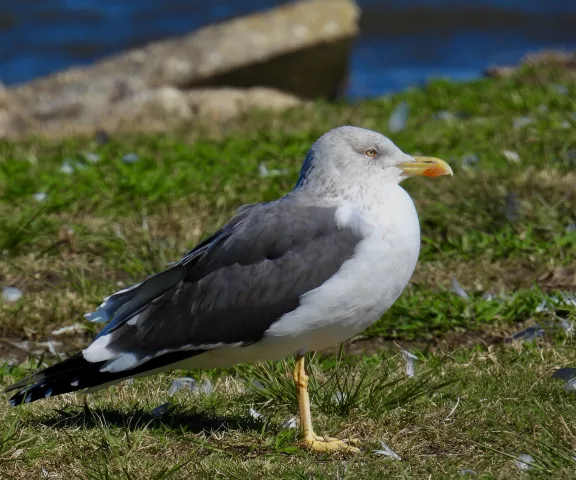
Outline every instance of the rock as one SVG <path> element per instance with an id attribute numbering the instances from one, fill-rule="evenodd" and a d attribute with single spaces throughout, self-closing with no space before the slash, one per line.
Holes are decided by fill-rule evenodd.
<path id="1" fill-rule="evenodd" d="M 10 136 L 11 120 L 12 114 L 8 111 L 0 108 L 0 138 L 2 138 Z"/>
<path id="2" fill-rule="evenodd" d="M 509 78 L 513 76 L 517 72 L 518 68 L 517 66 L 507 65 L 495 65 L 487 68 L 484 72 L 485 75 L 489 77 L 505 78 Z"/>
<path id="3" fill-rule="evenodd" d="M 191 119 L 193 115 L 185 93 L 173 87 L 164 86 L 159 88 L 149 89 L 135 95 L 116 105 L 110 105 L 107 110 L 101 113 L 99 123 L 106 131 L 113 131 L 120 125 L 132 122 L 138 122 L 142 125 L 150 126 L 152 130 L 156 130 L 155 126 L 163 124 L 172 125 L 177 122 Z"/>
<path id="4" fill-rule="evenodd" d="M 301 103 L 300 99 L 292 95 L 272 89 L 261 87 L 256 87 L 244 90 L 231 88 L 209 89 L 199 89 L 188 92 L 188 102 L 199 117 L 215 121 L 225 121 L 253 109 L 265 109 L 278 111 L 293 107 Z"/>
<path id="5" fill-rule="evenodd" d="M 0 81 L 0 109 L 7 109 L 10 103 L 9 94 L 8 96 L 8 91 L 4 85 Z"/>
<path id="6" fill-rule="evenodd" d="M 147 61 L 139 65 L 140 75 L 149 85 L 168 84 L 183 88 L 217 86 L 234 86 L 238 87 L 265 86 L 282 90 L 303 97 L 334 97 L 339 93 L 347 74 L 348 58 L 352 39 L 358 34 L 358 19 L 360 11 L 353 0 L 308 0 L 287 4 L 265 12 L 232 20 L 215 26 L 209 26 L 185 37 L 160 42 L 133 53 L 138 59 Z"/>
<path id="7" fill-rule="evenodd" d="M 25 108 L 22 108 L 14 94 L 0 82 L 0 138 L 10 138 L 18 135 L 18 133 L 27 129 L 31 123 L 31 120 L 27 118 Z"/>
<path id="8" fill-rule="evenodd" d="M 484 73 L 490 77 L 508 78 L 514 76 L 522 67 L 526 66 L 549 65 L 563 69 L 563 70 L 576 72 L 576 51 L 571 52 L 560 50 L 543 50 L 526 55 L 518 65 L 492 66 L 486 69 Z"/>
<path id="9" fill-rule="evenodd" d="M 110 57 L 90 66 L 73 68 L 8 89 L 0 88 L 0 137 L 15 138 L 29 135 L 60 136 L 75 134 L 93 134 L 98 131 L 166 131 L 176 123 L 196 119 L 225 121 L 252 108 L 262 108 L 279 110 L 299 104 L 302 98 L 334 98 L 340 93 L 346 80 L 351 42 L 358 32 L 359 10 L 354 0 L 302 0 L 267 11 L 206 27 L 185 36 L 156 42 Z"/>
<path id="10" fill-rule="evenodd" d="M 526 64 L 535 65 L 546 63 L 555 65 L 563 68 L 575 70 L 576 68 L 576 51 L 554 50 L 544 50 L 527 54 L 524 61 Z"/>
<path id="11" fill-rule="evenodd" d="M 256 87 L 247 89 L 227 88 L 215 88 L 184 91 L 168 86 L 164 86 L 131 93 L 121 101 L 111 104 L 94 102 L 88 103 L 83 107 L 73 99 L 69 102 L 52 102 L 53 109 L 50 115 L 43 115 L 47 112 L 46 104 L 38 106 L 34 114 L 37 120 L 20 131 L 6 131 L 4 136 L 0 130 L 0 137 L 18 138 L 31 134 L 53 137 L 93 134 L 104 131 L 109 132 L 165 132 L 181 124 L 195 120 L 210 122 L 225 122 L 252 109 L 281 110 L 301 104 L 302 100 L 293 95 L 262 87 Z M 0 127 L 2 118 L 0 109 Z M 72 169 L 72 165 L 64 168 Z"/>
<path id="12" fill-rule="evenodd" d="M 247 89 L 223 88 L 203 89 L 184 91 L 171 87 L 165 86 L 158 88 L 147 90 L 116 105 L 110 106 L 100 113 L 96 121 L 100 129 L 108 131 L 166 131 L 178 124 L 196 119 L 209 122 L 225 122 L 251 109 L 283 110 L 302 103 L 300 99 L 292 95 L 271 89 L 258 87 Z"/>

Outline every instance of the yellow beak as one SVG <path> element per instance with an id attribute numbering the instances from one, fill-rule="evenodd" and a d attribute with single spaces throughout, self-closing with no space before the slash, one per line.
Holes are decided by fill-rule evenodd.
<path id="1" fill-rule="evenodd" d="M 433 157 L 415 156 L 413 162 L 407 162 L 397 165 L 404 173 L 407 177 L 419 176 L 435 177 L 445 175 L 453 175 L 453 172 L 450 166 L 443 160 Z"/>

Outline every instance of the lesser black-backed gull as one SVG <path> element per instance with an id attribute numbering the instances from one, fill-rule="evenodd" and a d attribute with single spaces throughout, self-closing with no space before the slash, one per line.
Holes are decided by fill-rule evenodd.
<path id="1" fill-rule="evenodd" d="M 118 292 L 105 299 L 97 311 L 86 316 L 90 321 L 108 323 L 89 346 L 81 352 L 9 387 L 6 391 L 19 390 L 9 401 L 15 405 L 82 389 L 95 390 L 131 377 L 147 375 L 174 368 L 193 369 L 227 367 L 240 363 L 297 356 L 294 378 L 297 387 L 302 438 L 305 445 L 316 451 L 358 451 L 349 442 L 317 436 L 312 427 L 303 353 L 329 347 L 357 335 L 377 320 L 393 303 L 406 287 L 416 265 L 420 246 L 419 222 L 413 201 L 399 183 L 409 177 L 453 174 L 450 168 L 442 159 L 408 156 L 381 134 L 356 127 L 346 126 L 328 131 L 308 151 L 296 187 L 282 198 L 272 202 L 243 206 L 228 223 L 169 268 L 130 288 Z"/>

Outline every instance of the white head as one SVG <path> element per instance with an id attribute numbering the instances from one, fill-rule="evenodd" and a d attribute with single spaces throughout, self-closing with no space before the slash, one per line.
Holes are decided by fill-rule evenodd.
<path id="1" fill-rule="evenodd" d="M 316 188 L 321 187 L 332 189 L 344 184 L 376 184 L 397 184 L 410 176 L 427 176 L 452 175 L 452 170 L 444 161 L 431 157 L 414 157 L 403 152 L 388 138 L 374 131 L 350 126 L 342 126 L 329 131 L 318 139 L 310 149 L 301 170 L 297 188 L 305 188 L 309 186 Z"/>

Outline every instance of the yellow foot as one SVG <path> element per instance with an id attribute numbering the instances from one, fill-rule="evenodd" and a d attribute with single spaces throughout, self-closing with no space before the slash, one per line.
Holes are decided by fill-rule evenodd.
<path id="1" fill-rule="evenodd" d="M 329 452 L 358 453 L 361 451 L 352 445 L 357 445 L 358 441 L 354 439 L 346 440 L 341 440 L 330 437 L 324 437 L 313 434 L 311 434 L 303 440 L 304 445 L 312 451 L 324 453 Z"/>

